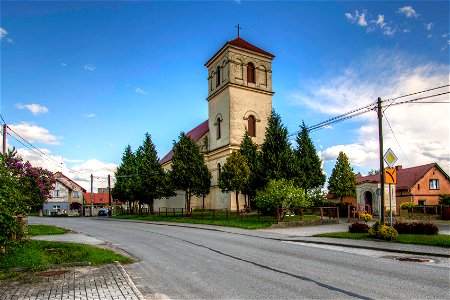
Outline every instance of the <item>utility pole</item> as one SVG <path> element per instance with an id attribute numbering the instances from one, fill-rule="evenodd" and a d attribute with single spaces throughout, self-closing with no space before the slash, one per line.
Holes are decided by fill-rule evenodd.
<path id="1" fill-rule="evenodd" d="M 381 189 L 380 197 L 381 195 L 380 203 L 381 201 L 380 210 L 380 223 L 384 225 L 384 219 L 385 205 L 384 201 L 385 197 L 384 184 L 385 181 L 384 174 L 383 149 L 383 141 L 382 120 L 383 115 L 382 110 L 382 104 L 381 99 L 382 98 L 378 97 L 378 113 L 379 145 L 379 149 L 380 169 Z"/>
<path id="2" fill-rule="evenodd" d="M 108 214 L 110 218 L 112 215 L 112 211 L 111 196 L 110 179 L 110 174 L 108 174 L 108 195 L 109 207 Z"/>
<path id="3" fill-rule="evenodd" d="M 92 173 L 90 177 L 91 181 L 91 208 L 90 206 L 91 210 L 90 208 L 91 212 L 90 215 L 92 218 L 93 212 L 93 196 L 94 198 L 93 191 L 93 175 Z"/>
<path id="4" fill-rule="evenodd" d="M 7 131 L 7 127 L 6 122 L 3 126 L 3 150 L 2 148 L 3 152 L 2 152 L 5 156 L 6 152 L 6 141 Z"/>

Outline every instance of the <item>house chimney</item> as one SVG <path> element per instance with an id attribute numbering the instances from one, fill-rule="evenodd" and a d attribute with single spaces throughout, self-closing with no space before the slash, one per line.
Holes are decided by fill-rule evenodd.
<path id="1" fill-rule="evenodd" d="M 397 165 L 399 166 L 395 166 L 396 171 L 401 170 L 402 170 L 402 165 Z"/>

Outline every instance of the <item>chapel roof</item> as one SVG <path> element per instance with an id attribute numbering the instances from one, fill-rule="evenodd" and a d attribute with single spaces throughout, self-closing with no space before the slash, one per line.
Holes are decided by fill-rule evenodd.
<path id="1" fill-rule="evenodd" d="M 262 49 L 251 44 L 243 39 L 239 37 L 235 39 L 226 43 L 227 44 L 250 50 L 255 52 L 274 57 L 274 55 Z"/>
<path id="2" fill-rule="evenodd" d="M 208 119 L 188 132 L 186 135 L 196 142 L 200 140 L 200 138 L 206 134 L 209 130 Z M 173 154 L 173 150 L 172 150 L 164 156 L 158 163 L 163 164 L 171 160 L 172 160 Z"/>
<path id="3" fill-rule="evenodd" d="M 239 37 L 233 40 L 229 41 L 227 41 L 220 49 L 220 50 L 215 53 L 205 64 L 205 66 L 209 66 L 208 65 L 216 56 L 219 53 L 225 48 L 230 45 L 248 50 L 268 56 L 272 58 L 276 57 L 272 54 L 262 49 L 251 44 L 243 39 Z"/>
<path id="4" fill-rule="evenodd" d="M 424 165 L 408 168 L 402 168 L 397 170 L 397 177 L 396 190 L 407 190 L 416 184 L 418 180 L 422 178 L 429 170 L 435 166 L 444 173 L 444 174 L 448 179 L 448 175 L 441 169 L 437 163 L 432 163 Z M 371 175 L 358 177 L 357 178 L 358 184 L 363 183 L 369 183 L 373 182 L 377 183 L 381 181 L 380 174 Z"/>

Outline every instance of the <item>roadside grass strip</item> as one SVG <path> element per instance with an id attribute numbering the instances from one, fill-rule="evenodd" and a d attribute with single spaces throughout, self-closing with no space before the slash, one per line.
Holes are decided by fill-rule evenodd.
<path id="1" fill-rule="evenodd" d="M 21 242 L 10 252 L 0 255 L 0 280 L 10 277 L 8 273 L 14 269 L 22 269 L 32 271 L 37 271 L 45 269 L 51 266 L 62 264 L 87 262 L 93 265 L 98 265 L 112 263 L 116 261 L 123 263 L 129 263 L 134 262 L 129 258 L 125 257 L 110 250 L 98 248 L 88 245 L 72 243 L 67 243 L 44 241 L 27 240 Z"/>
<path id="2" fill-rule="evenodd" d="M 393 243 L 412 244 L 422 245 L 435 246 L 441 247 L 450 248 L 450 235 L 440 235 L 442 234 L 434 235 L 429 235 L 407 234 L 399 234 L 398 238 L 394 241 L 390 241 Z M 334 238 L 368 240 L 373 240 L 369 234 L 363 233 L 336 232 L 335 232 L 331 233 L 325 233 L 314 235 L 316 237 L 325 237 Z"/>
<path id="3" fill-rule="evenodd" d="M 116 215 L 112 218 L 123 219 L 142 220 L 160 222 L 174 222 L 183 223 L 200 224 L 222 226 L 235 227 L 245 229 L 261 229 L 268 228 L 273 224 L 277 223 L 273 216 L 259 216 L 256 214 L 245 214 L 242 218 L 235 213 L 237 212 L 228 212 L 227 216 L 224 212 L 218 211 L 213 214 L 211 211 L 200 212 L 202 211 L 194 211 L 191 217 L 182 216 L 180 212 L 168 212 L 166 217 L 164 212 L 160 216 L 156 214 L 154 215 L 147 214 L 139 215 L 135 214 L 131 215 L 126 214 Z M 319 220 L 320 216 L 310 215 L 303 216 L 303 221 L 310 221 Z M 283 220 L 283 222 L 299 221 L 299 216 L 286 216 Z"/>
<path id="4" fill-rule="evenodd" d="M 49 225 L 28 225 L 28 235 L 32 236 L 41 235 L 49 235 L 64 234 L 68 232 L 69 230 L 60 227 Z"/>

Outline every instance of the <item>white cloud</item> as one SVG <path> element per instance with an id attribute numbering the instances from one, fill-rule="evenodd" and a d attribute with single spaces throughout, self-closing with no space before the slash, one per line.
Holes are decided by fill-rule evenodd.
<path id="1" fill-rule="evenodd" d="M 139 94 L 146 95 L 149 93 L 141 88 L 137 87 L 135 90 L 135 92 Z"/>
<path id="2" fill-rule="evenodd" d="M 360 14 L 358 10 L 355 10 L 355 14 L 353 15 L 350 13 L 345 13 L 345 16 L 349 22 L 350 21 L 353 25 L 354 24 L 356 23 L 358 26 L 365 27 L 369 24 L 368 23 L 366 19 L 366 15 L 367 13 L 368 12 L 364 11 Z"/>
<path id="3" fill-rule="evenodd" d="M 8 125 L 11 129 L 13 131 L 19 135 L 23 138 L 31 143 L 38 143 L 50 145 L 58 145 L 60 144 L 59 140 L 62 138 L 54 135 L 50 134 L 49 130 L 45 128 L 25 122 L 20 122 L 22 123 Z"/>
<path id="4" fill-rule="evenodd" d="M 90 190 L 90 174 L 94 174 L 93 187 L 95 193 L 98 187 L 107 188 L 107 178 L 108 174 L 111 175 L 111 187 L 113 187 L 114 181 L 114 173 L 117 167 L 117 164 L 101 162 L 95 159 L 91 159 L 86 161 L 80 160 L 63 158 L 62 156 L 52 155 L 48 149 L 38 149 L 41 151 L 47 155 L 47 156 L 42 155 L 27 149 L 20 148 L 16 150 L 20 156 L 26 161 L 28 160 L 34 167 L 42 167 L 50 171 L 55 172 L 59 171 L 73 180 L 84 188 L 89 192 Z M 65 163 L 81 163 L 70 168 Z"/>
<path id="5" fill-rule="evenodd" d="M 414 17 L 416 18 L 421 15 L 417 13 L 412 7 L 413 6 L 405 6 L 403 7 L 398 9 L 398 13 L 401 14 L 402 14 L 409 18 L 413 18 Z"/>
<path id="6" fill-rule="evenodd" d="M 424 25 L 427 30 L 431 31 L 434 25 L 434 23 L 425 23 Z"/>
<path id="7" fill-rule="evenodd" d="M 2 38 L 6 37 L 7 33 L 8 34 L 6 30 L 5 29 L 0 27 L 0 38 Z"/>
<path id="8" fill-rule="evenodd" d="M 427 36 L 427 38 L 432 38 L 433 36 L 433 34 L 429 33 Z"/>
<path id="9" fill-rule="evenodd" d="M 39 105 L 40 104 L 24 104 L 26 105 L 21 104 L 17 104 L 16 106 L 17 108 L 22 110 L 25 109 L 29 110 L 33 115 L 37 115 L 46 113 L 49 111 L 47 107 Z"/>
<path id="10" fill-rule="evenodd" d="M 448 65 L 443 65 L 422 61 L 418 58 L 389 51 L 381 51 L 363 59 L 356 61 L 338 74 L 318 79 L 313 82 L 305 83 L 305 88 L 300 92 L 293 93 L 294 104 L 305 106 L 323 113 L 333 115 L 339 115 L 373 102 L 380 96 L 384 99 L 427 89 L 448 83 L 450 79 L 448 71 Z M 399 163 L 405 166 L 413 166 L 437 161 L 444 168 L 448 169 L 450 165 L 450 136 L 448 122 L 450 118 L 449 104 L 404 104 L 389 107 L 385 113 L 401 146 L 399 147 L 385 119 L 384 122 L 384 139 L 385 150 L 389 147 L 393 149 L 399 158 Z M 367 170 L 376 169 L 378 165 L 378 148 L 377 121 L 375 113 L 367 113 L 356 118 L 364 125 L 356 129 L 356 135 L 348 142 L 329 147 L 320 152 L 323 161 L 335 161 L 339 151 L 343 151 L 349 156 L 350 162 Z M 433 99 L 443 101 L 450 101 L 448 94 Z M 333 134 L 339 134 L 339 126 L 335 126 Z M 430 95 L 438 93 L 437 90 L 420 95 Z M 415 98 L 413 96 L 397 100 L 397 102 Z M 402 148 L 407 158 L 402 154 Z"/>
<path id="11" fill-rule="evenodd" d="M 84 114 L 84 117 L 91 118 L 97 117 L 96 116 L 96 114 L 94 113 L 88 113 Z"/>
<path id="12" fill-rule="evenodd" d="M 233 2 L 237 4 L 241 4 L 241 0 L 233 0 Z"/>
<path id="13" fill-rule="evenodd" d="M 0 27 L 0 39 L 3 40 L 4 40 L 9 43 L 13 43 L 14 42 L 11 38 L 7 37 L 8 33 L 5 29 Z"/>
<path id="14" fill-rule="evenodd" d="M 85 66 L 84 64 L 84 69 L 87 71 L 94 71 L 96 68 L 97 67 L 91 64 L 86 64 Z"/>
<path id="15" fill-rule="evenodd" d="M 66 67 L 67 65 L 67 64 L 63 62 L 62 64 L 61 62 L 61 66 Z"/>

